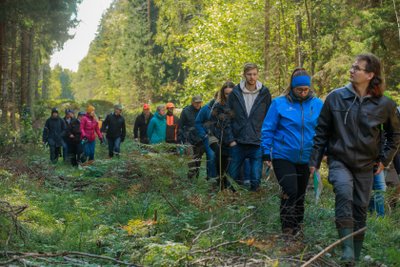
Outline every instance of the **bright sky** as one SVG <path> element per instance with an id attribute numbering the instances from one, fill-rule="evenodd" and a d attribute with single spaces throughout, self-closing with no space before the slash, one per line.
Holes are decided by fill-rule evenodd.
<path id="1" fill-rule="evenodd" d="M 94 38 L 103 13 L 111 4 L 114 0 L 83 0 L 78 9 L 78 19 L 80 22 L 77 27 L 69 32 L 75 35 L 74 39 L 68 40 L 61 51 L 57 51 L 52 55 L 50 65 L 53 68 L 57 64 L 61 65 L 63 68 L 67 68 L 74 71 L 77 71 L 80 62 L 86 55 L 88 51 L 90 43 Z"/>

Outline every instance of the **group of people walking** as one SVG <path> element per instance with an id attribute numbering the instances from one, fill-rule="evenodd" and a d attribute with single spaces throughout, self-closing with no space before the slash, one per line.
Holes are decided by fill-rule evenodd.
<path id="1" fill-rule="evenodd" d="M 63 148 L 63 157 L 65 162 L 70 162 L 73 166 L 77 166 L 85 161 L 92 162 L 95 156 L 96 134 L 101 144 L 104 142 L 103 133 L 106 133 L 107 141 L 109 149 L 109 157 L 120 154 L 120 144 L 124 141 L 126 133 L 125 119 L 121 114 L 123 108 L 119 105 L 114 106 L 114 112 L 108 115 L 104 121 L 99 121 L 96 116 L 94 107 L 90 104 L 85 112 L 78 112 L 77 118 L 75 118 L 75 112 L 69 108 L 65 112 L 65 117 L 61 118 L 57 109 L 53 108 L 51 112 L 51 117 L 46 122 L 44 127 L 42 140 L 44 144 L 49 146 L 50 150 L 50 159 L 52 163 L 57 163 L 58 159 L 61 154 L 61 148 Z"/>
<path id="2" fill-rule="evenodd" d="M 392 163 L 400 165 L 399 147 L 400 143 L 400 114 L 395 102 L 384 96 L 384 84 L 381 61 L 373 54 L 362 54 L 357 56 L 350 68 L 348 84 L 331 92 L 324 101 L 316 97 L 312 89 L 311 77 L 304 68 L 298 68 L 293 71 L 287 88 L 284 94 L 272 100 L 269 90 L 258 79 L 259 71 L 256 64 L 248 63 L 244 65 L 242 81 L 236 85 L 229 81 L 224 84 L 211 101 L 204 105 L 201 96 L 194 96 L 190 105 L 183 109 L 179 118 L 174 115 L 175 104 L 159 105 L 154 115 L 150 111 L 150 106 L 145 104 L 141 115 L 137 117 L 134 126 L 134 138 L 144 144 L 170 143 L 186 145 L 191 148 L 192 159 L 189 164 L 188 178 L 198 177 L 203 153 L 207 158 L 207 179 L 219 179 L 221 187 L 232 188 L 232 180 L 243 185 L 243 168 L 248 174 L 248 190 L 259 191 L 263 164 L 273 168 L 281 190 L 280 216 L 282 231 L 286 236 L 301 236 L 304 220 L 304 200 L 310 175 L 320 168 L 322 159 L 326 158 L 329 171 L 328 181 L 333 185 L 335 196 L 335 223 L 340 237 L 350 236 L 343 243 L 341 260 L 350 266 L 359 260 L 365 232 L 349 236 L 366 225 L 367 211 L 375 177 Z M 89 143 L 94 141 L 96 132 L 101 142 L 103 138 L 89 109 L 78 127 L 70 121 L 71 127 L 53 115 L 46 123 L 43 140 L 51 145 L 51 159 L 55 160 L 61 141 L 45 129 L 55 128 L 62 136 L 76 140 L 85 140 Z M 125 122 L 117 110 L 103 122 L 103 129 L 107 129 L 107 137 L 114 153 L 119 153 L 119 144 L 125 139 Z M 94 146 L 87 149 L 89 158 L 94 152 Z M 400 166 L 395 166 L 399 174 Z"/>

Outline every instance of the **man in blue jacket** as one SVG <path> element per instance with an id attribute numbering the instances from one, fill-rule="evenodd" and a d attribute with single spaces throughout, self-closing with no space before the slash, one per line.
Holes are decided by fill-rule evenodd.
<path id="1" fill-rule="evenodd" d="M 245 63 L 243 75 L 245 79 L 240 82 L 233 90 L 228 99 L 228 106 L 232 114 L 227 131 L 228 141 L 231 151 L 231 160 L 228 172 L 231 177 L 236 181 L 239 179 L 241 166 L 247 157 L 250 161 L 250 166 L 251 170 L 250 177 L 250 190 L 255 191 L 259 188 L 262 170 L 262 152 L 260 147 L 261 137 L 261 129 L 263 121 L 271 103 L 271 96 L 269 91 L 262 83 L 258 81 L 259 71 L 257 65 L 253 63 Z"/>

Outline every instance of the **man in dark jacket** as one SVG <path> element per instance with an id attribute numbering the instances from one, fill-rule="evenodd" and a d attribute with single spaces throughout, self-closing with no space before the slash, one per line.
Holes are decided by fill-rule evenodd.
<path id="1" fill-rule="evenodd" d="M 188 178 L 191 179 L 195 176 L 198 177 L 199 175 L 199 169 L 201 165 L 201 159 L 205 151 L 202 140 L 199 136 L 195 127 L 195 119 L 201 108 L 202 102 L 201 96 L 193 96 L 191 104 L 183 109 L 180 117 L 179 130 L 179 135 L 178 139 L 179 143 L 186 144 L 191 146 L 193 150 L 193 159 L 189 162 L 188 166 L 189 166 Z"/>
<path id="2" fill-rule="evenodd" d="M 49 145 L 50 149 L 50 159 L 52 163 L 57 163 L 59 157 L 61 152 L 61 148 L 63 144 L 63 136 L 64 138 L 66 128 L 65 123 L 62 118 L 60 118 L 57 108 L 53 108 L 51 111 L 51 117 L 47 119 L 43 131 L 42 140 L 45 145 Z"/>
<path id="3" fill-rule="evenodd" d="M 227 142 L 230 147 L 231 160 L 228 171 L 229 175 L 236 181 L 239 182 L 241 167 L 247 157 L 250 162 L 250 191 L 256 191 L 259 187 L 262 174 L 262 153 L 260 145 L 261 141 L 261 130 L 264 119 L 271 103 L 271 96 L 269 91 L 262 83 L 257 80 L 259 74 L 257 65 L 252 63 L 247 63 L 244 67 L 244 79 L 233 90 L 228 99 L 228 106 L 231 111 L 232 117 L 229 122 L 229 126 L 226 131 L 227 137 Z"/>
<path id="4" fill-rule="evenodd" d="M 114 112 L 108 115 L 107 116 L 102 125 L 101 131 L 106 133 L 107 140 L 108 144 L 109 153 L 109 157 L 112 158 L 115 154 L 119 157 L 120 151 L 120 144 L 124 141 L 126 134 L 126 129 L 125 120 L 123 116 L 121 115 L 122 111 L 122 105 L 114 105 Z"/>
<path id="5" fill-rule="evenodd" d="M 170 143 L 175 144 L 177 143 L 177 139 L 179 123 L 179 119 L 178 117 L 174 115 L 174 111 L 175 107 L 173 103 L 171 102 L 170 102 L 166 104 L 167 113 L 166 114 L 166 121 L 167 125 L 166 134 L 166 143 Z"/>
<path id="6" fill-rule="evenodd" d="M 381 74 L 382 69 L 380 61 L 377 57 L 371 54 L 362 54 L 357 56 L 355 61 L 350 69 L 350 84 L 333 91 L 328 95 L 321 111 L 314 139 L 313 152 L 309 164 L 311 173 L 320 167 L 321 160 L 325 153 L 328 155 L 329 175 L 329 182 L 333 185 L 335 194 L 335 207 L 336 227 L 341 238 L 365 227 L 366 223 L 367 209 L 371 192 L 374 174 L 379 174 L 392 160 L 400 143 L 400 124 L 395 103 L 383 95 L 384 86 Z M 351 264 L 359 260 L 365 231 L 343 241 L 342 246 L 342 255 L 341 260 L 346 264 Z M 386 134 L 386 141 L 382 154 L 381 152 L 380 140 L 381 124 Z"/>
<path id="7" fill-rule="evenodd" d="M 134 124 L 134 131 L 133 129 L 134 135 L 134 139 L 137 140 L 135 141 L 140 140 L 140 142 L 145 144 L 149 144 L 149 139 L 147 135 L 147 128 L 150 121 L 153 116 L 153 115 L 150 111 L 150 107 L 147 103 L 143 105 L 143 110 L 142 114 L 137 117 Z"/>
<path id="8" fill-rule="evenodd" d="M 73 167 L 74 166 L 78 166 L 78 163 L 80 159 L 80 137 L 81 133 L 80 130 L 80 122 L 75 118 L 73 110 L 67 110 L 68 116 L 69 119 L 64 119 L 64 120 L 66 124 L 66 133 L 64 137 L 65 142 L 67 143 L 69 156 L 68 154 L 68 156 Z"/>

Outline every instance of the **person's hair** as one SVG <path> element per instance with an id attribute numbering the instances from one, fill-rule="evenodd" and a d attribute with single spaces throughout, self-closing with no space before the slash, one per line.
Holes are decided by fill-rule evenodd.
<path id="1" fill-rule="evenodd" d="M 244 67 L 243 68 L 243 74 L 245 74 L 249 71 L 255 69 L 257 69 L 257 71 L 259 70 L 257 65 L 254 63 L 245 63 Z"/>
<path id="2" fill-rule="evenodd" d="M 307 71 L 303 68 L 301 67 L 297 67 L 292 73 L 290 78 L 288 87 L 286 89 L 282 94 L 288 97 L 292 88 L 291 84 L 294 77 L 303 76 L 310 76 Z M 311 88 L 310 89 L 311 91 Z"/>
<path id="3" fill-rule="evenodd" d="M 218 92 L 217 101 L 217 102 L 223 105 L 226 103 L 227 99 L 225 95 L 224 90 L 227 88 L 234 88 L 235 86 L 234 82 L 228 81 L 227 82 L 226 81 Z"/>
<path id="4" fill-rule="evenodd" d="M 157 106 L 156 110 L 158 113 L 161 109 L 165 109 L 165 105 L 159 105 L 160 106 Z"/>
<path id="5" fill-rule="evenodd" d="M 356 56 L 356 60 L 359 61 L 364 61 L 366 62 L 365 71 L 367 72 L 374 73 L 374 77 L 370 80 L 367 90 L 368 94 L 369 94 L 375 97 L 379 97 L 382 96 L 385 89 L 385 84 L 382 72 L 382 65 L 380 59 L 376 56 L 370 53 L 366 53 L 364 54 L 360 54 Z"/>

